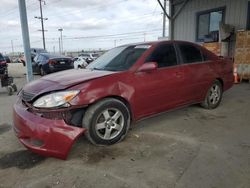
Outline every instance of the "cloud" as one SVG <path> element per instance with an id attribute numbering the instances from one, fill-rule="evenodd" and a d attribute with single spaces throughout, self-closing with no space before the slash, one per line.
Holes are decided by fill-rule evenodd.
<path id="1" fill-rule="evenodd" d="M 110 25 L 111 23 L 111 21 L 104 18 L 102 19 L 92 18 L 88 18 L 88 19 L 72 21 L 67 21 L 63 23 L 58 23 L 48 24 L 47 23 L 46 28 L 51 28 L 49 29 L 55 30 L 62 27 L 65 30 L 93 30 L 104 29 Z"/>
<path id="2" fill-rule="evenodd" d="M 49 31 L 45 33 L 48 51 L 49 50 L 53 49 L 53 46 L 58 46 L 58 38 L 60 35 L 58 28 L 64 28 L 63 35 L 69 38 L 85 36 L 97 36 L 122 33 L 127 33 L 141 31 L 145 31 L 147 40 L 156 40 L 159 35 L 161 35 L 161 31 L 157 32 L 158 31 L 150 32 L 154 29 L 160 30 L 162 26 L 162 15 L 159 13 L 162 11 L 156 0 L 74 0 L 46 0 L 46 5 L 43 5 L 43 9 L 44 17 L 49 18 L 44 23 L 45 29 Z M 0 24 L 1 24 L 0 37 L 1 43 L 0 50 L 1 52 L 1 46 L 10 46 L 10 40 L 15 40 L 15 44 L 22 44 L 22 39 L 19 12 L 17 0 L 1 0 Z M 26 0 L 28 18 L 31 41 L 37 41 L 41 40 L 41 32 L 37 30 L 41 29 L 41 25 L 40 20 L 34 18 L 34 16 L 40 16 L 38 0 Z M 65 41 L 65 48 L 66 50 L 89 48 L 113 47 L 114 43 L 113 39 L 107 38 L 104 42 L 96 39 L 91 39 L 91 43 L 82 42 L 85 40 L 84 39 L 71 41 L 69 40 Z M 123 41 L 127 43 L 139 41 L 143 38 L 143 32 L 140 36 L 140 34 L 125 36 L 126 40 L 123 40 L 121 36 L 116 37 L 119 41 Z M 127 38 L 135 38 L 138 37 L 138 40 L 130 40 Z M 42 42 L 37 42 L 36 46 L 42 45 Z M 17 50 L 23 50 L 21 47 Z"/>
<path id="3" fill-rule="evenodd" d="M 67 29 L 82 29 L 86 30 L 99 29 L 104 29 L 110 25 L 111 21 L 110 21 L 106 19 L 102 19 L 91 18 L 84 20 L 80 21 L 68 22 L 62 27 L 65 27 Z"/>
<path id="4" fill-rule="evenodd" d="M 7 21 L 0 20 L 0 24 L 2 29 L 8 29 L 6 30 L 11 29 L 12 29 L 15 28 L 13 29 L 20 28 L 20 22 L 19 22 L 16 20 L 5 20 Z"/>
<path id="5" fill-rule="evenodd" d="M 63 8 L 84 8 L 95 7 L 108 6 L 108 1 L 100 0 L 66 0 L 68 1 L 62 0 L 54 0 L 50 2 L 53 3 L 57 5 L 58 7 Z"/>

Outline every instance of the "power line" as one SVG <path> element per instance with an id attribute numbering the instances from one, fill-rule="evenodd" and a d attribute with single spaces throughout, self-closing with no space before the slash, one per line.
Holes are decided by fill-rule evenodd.
<path id="1" fill-rule="evenodd" d="M 153 29 L 151 30 L 147 30 L 131 32 L 122 33 L 114 34 L 100 35 L 90 36 L 86 36 L 70 37 L 65 37 L 64 40 L 82 40 L 86 39 L 84 40 L 95 39 L 104 39 L 102 38 L 108 39 L 120 37 L 121 39 L 121 37 L 126 38 L 124 37 L 143 35 L 146 33 L 147 34 L 158 31 L 161 31 L 161 29 Z M 46 38 L 52 40 L 56 40 L 57 42 L 58 38 Z"/>
<path id="2" fill-rule="evenodd" d="M 1 17 L 5 17 L 10 15 L 17 16 L 15 14 L 19 13 L 18 12 L 18 6 L 16 6 L 16 7 L 7 11 L 0 14 Z M 27 7 L 27 9 L 36 4 L 37 3 L 33 3 L 28 5 L 27 5 L 26 9 Z M 33 0 L 29 0 L 31 1 Z"/>
<path id="3" fill-rule="evenodd" d="M 104 7 L 110 7 L 114 5 L 116 5 L 120 3 L 126 2 L 126 0 L 121 0 L 119 1 L 115 0 L 115 2 L 110 2 L 104 1 L 104 3 L 103 4 L 99 4 L 91 8 L 83 9 L 79 9 L 79 7 L 77 11 L 83 13 L 84 14 L 88 13 L 89 15 L 92 11 L 93 13 L 93 10 L 97 10 Z M 72 13 L 75 13 L 76 11 L 77 10 L 70 10 L 68 11 L 64 11 L 62 12 L 63 14 L 56 12 L 58 13 L 54 14 L 56 13 L 48 14 L 48 16 L 53 17 L 49 20 L 53 20 L 61 16 L 68 16 L 70 14 L 74 16 L 76 15 Z M 54 2 L 53 2 L 49 5 L 54 4 L 60 2 L 58 1 Z"/>
<path id="4" fill-rule="evenodd" d="M 148 31 L 137 31 L 135 32 L 129 32 L 125 33 L 111 34 L 105 35 L 89 36 L 85 36 L 71 37 L 67 37 L 64 39 L 79 39 L 94 38 L 99 38 L 113 36 L 119 36 L 132 34 L 139 33 L 144 33 Z M 159 29 L 153 29 L 151 30 L 147 30 L 150 31 L 159 31 Z"/>

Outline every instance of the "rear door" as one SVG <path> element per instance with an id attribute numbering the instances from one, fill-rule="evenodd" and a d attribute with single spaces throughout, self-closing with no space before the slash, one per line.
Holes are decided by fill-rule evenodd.
<path id="1" fill-rule="evenodd" d="M 140 112 L 140 117 L 146 116 L 152 114 L 158 113 L 169 109 L 174 108 L 183 103 L 182 92 L 183 94 L 183 87 L 184 82 L 183 73 L 178 63 L 178 59 L 174 45 L 170 43 L 166 44 L 163 44 L 157 47 L 147 59 L 145 63 L 150 62 L 155 62 L 158 64 L 158 68 L 156 71 L 148 72 L 139 72 L 135 73 L 136 97 L 137 110 Z"/>
<path id="2" fill-rule="evenodd" d="M 213 63 L 212 62 L 208 60 L 209 61 L 204 61 L 202 53 L 199 47 L 193 44 L 189 43 L 178 43 L 178 47 L 181 59 L 182 59 L 182 66 L 184 74 L 184 76 L 186 80 L 186 87 L 185 91 L 186 95 L 186 99 L 184 100 L 188 101 L 188 103 L 200 101 L 203 97 L 204 95 L 207 91 L 207 89 L 211 83 L 211 80 L 214 74 L 212 69 L 209 64 Z"/>

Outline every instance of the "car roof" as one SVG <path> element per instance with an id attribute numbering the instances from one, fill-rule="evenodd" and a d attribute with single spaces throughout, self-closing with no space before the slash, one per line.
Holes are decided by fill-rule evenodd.
<path id="1" fill-rule="evenodd" d="M 38 55 L 40 55 L 50 58 L 69 58 L 71 57 L 67 57 L 62 55 L 53 54 L 47 53 L 41 53 Z"/>
<path id="2" fill-rule="evenodd" d="M 126 47 L 126 46 L 141 45 L 156 45 L 164 43 L 175 43 L 173 42 L 178 43 L 182 43 L 193 44 L 195 45 L 196 43 L 189 42 L 189 41 L 173 40 L 160 40 L 156 41 L 142 42 L 137 43 L 133 43 L 122 45 L 120 45 Z"/>

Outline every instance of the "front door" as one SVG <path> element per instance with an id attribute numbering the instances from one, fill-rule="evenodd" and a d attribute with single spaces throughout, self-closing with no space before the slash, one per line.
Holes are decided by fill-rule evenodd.
<path id="1" fill-rule="evenodd" d="M 164 44 L 157 47 L 153 52 L 147 59 L 145 63 L 150 62 L 156 62 L 158 65 L 158 69 L 154 71 L 150 72 L 139 72 L 135 73 L 134 80 L 136 84 L 136 111 L 140 112 L 139 117 L 143 117 L 152 114 L 158 113 L 162 111 L 170 109 L 175 107 L 184 102 L 182 97 L 183 91 L 183 85 L 184 81 L 183 72 L 178 63 L 176 52 L 173 44 Z"/>

